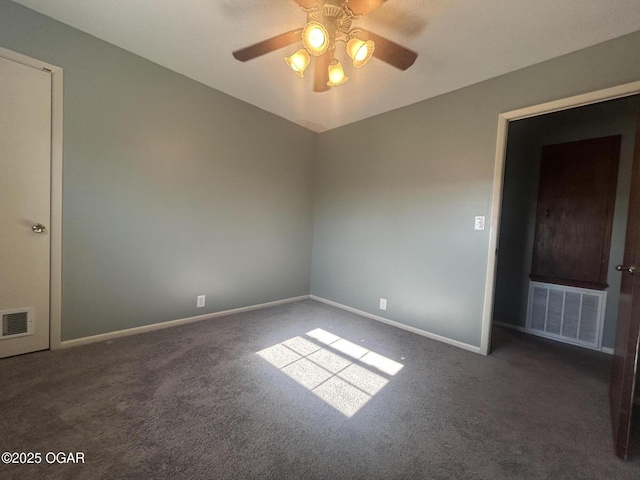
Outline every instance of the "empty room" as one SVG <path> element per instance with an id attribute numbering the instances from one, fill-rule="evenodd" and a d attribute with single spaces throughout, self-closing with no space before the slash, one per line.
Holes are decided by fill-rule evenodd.
<path id="1" fill-rule="evenodd" d="M 413 479 L 640 479 L 640 275 L 640 11 L 637 0 L 498 1 L 426 0 L 131 0 L 0 0 L 0 406 L 0 478 L 5 479 Z"/>

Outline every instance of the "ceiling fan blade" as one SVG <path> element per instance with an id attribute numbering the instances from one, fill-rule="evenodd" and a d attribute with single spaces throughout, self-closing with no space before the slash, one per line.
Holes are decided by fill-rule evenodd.
<path id="1" fill-rule="evenodd" d="M 372 40 L 375 44 L 375 48 L 373 53 L 373 57 L 377 58 L 403 71 L 411 67 L 417 58 L 418 54 L 388 39 L 367 31 L 365 31 L 357 38 Z"/>
<path id="2" fill-rule="evenodd" d="M 322 92 L 327 91 L 331 88 L 327 84 L 329 80 L 329 76 L 328 71 L 329 64 L 333 56 L 333 51 L 327 51 L 322 55 L 315 58 L 315 64 L 314 92 Z"/>
<path id="3" fill-rule="evenodd" d="M 297 4 L 306 9 L 310 9 L 314 8 L 318 6 L 318 1 L 316 0 L 294 0 Z"/>
<path id="4" fill-rule="evenodd" d="M 233 56 L 238 60 L 244 62 L 255 58 L 295 43 L 301 40 L 301 35 L 302 29 L 297 29 L 273 37 L 255 44 L 233 52 Z"/>
<path id="5" fill-rule="evenodd" d="M 378 8 L 388 0 L 347 0 L 347 6 L 353 14 L 358 15 L 365 15 Z"/>

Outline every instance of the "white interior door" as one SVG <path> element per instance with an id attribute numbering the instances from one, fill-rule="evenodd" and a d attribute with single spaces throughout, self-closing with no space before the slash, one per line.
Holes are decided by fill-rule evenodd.
<path id="1" fill-rule="evenodd" d="M 0 57 L 0 316 L 1 320 L 0 341 L 0 358 L 49 348 L 50 243 L 51 153 L 51 106 L 52 84 L 51 73 L 12 61 Z"/>

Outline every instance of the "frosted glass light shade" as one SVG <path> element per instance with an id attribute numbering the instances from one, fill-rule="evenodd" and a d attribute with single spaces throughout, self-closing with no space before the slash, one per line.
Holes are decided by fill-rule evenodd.
<path id="1" fill-rule="evenodd" d="M 306 69 L 310 62 L 310 57 L 305 49 L 301 49 L 289 57 L 287 57 L 284 59 L 294 73 L 303 78 L 305 69 Z"/>
<path id="2" fill-rule="evenodd" d="M 352 60 L 354 68 L 359 68 L 365 65 L 371 57 L 375 49 L 375 45 L 373 41 L 364 41 L 354 38 L 349 40 L 346 46 L 347 53 Z"/>
<path id="3" fill-rule="evenodd" d="M 306 24 L 302 33 L 302 41 L 305 48 L 310 55 L 317 56 L 324 54 L 328 48 L 329 44 L 329 38 L 327 30 L 321 23 L 313 21 Z"/>
<path id="4" fill-rule="evenodd" d="M 348 80 L 348 77 L 344 75 L 344 72 L 341 63 L 335 59 L 331 61 L 328 67 L 329 79 L 327 83 L 328 86 L 335 86 L 340 85 L 344 83 Z"/>

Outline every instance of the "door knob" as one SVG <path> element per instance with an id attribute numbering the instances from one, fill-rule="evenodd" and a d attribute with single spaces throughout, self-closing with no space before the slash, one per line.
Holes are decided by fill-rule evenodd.
<path id="1" fill-rule="evenodd" d="M 32 230 L 36 233 L 41 233 L 45 232 L 46 228 L 44 225 L 37 223 L 32 226 Z"/>
<path id="2" fill-rule="evenodd" d="M 627 272 L 633 275 L 636 269 L 636 267 L 634 266 L 629 266 L 617 265 L 616 268 L 617 271 L 622 272 Z"/>

